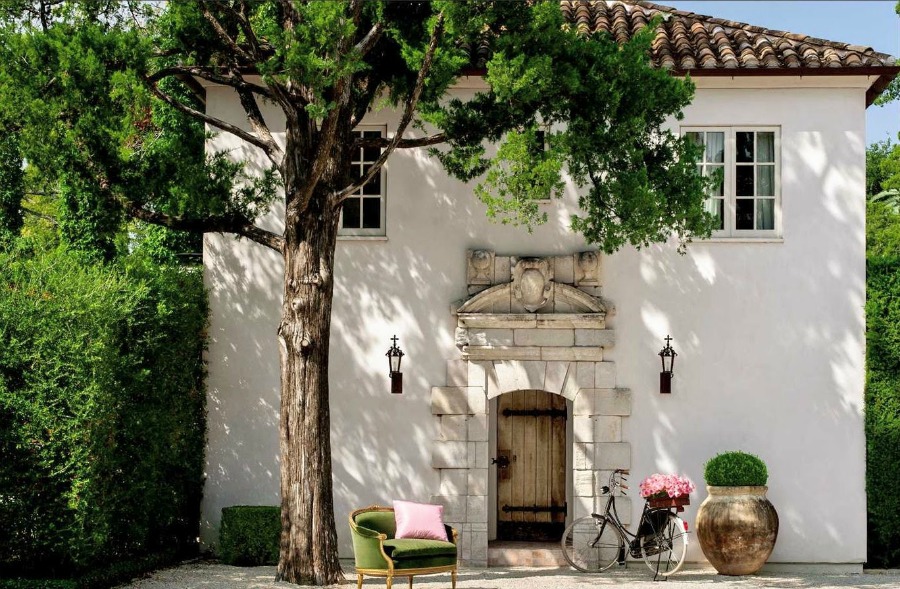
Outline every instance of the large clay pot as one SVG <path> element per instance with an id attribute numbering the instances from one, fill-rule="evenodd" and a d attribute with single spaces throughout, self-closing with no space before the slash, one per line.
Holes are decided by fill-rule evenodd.
<path id="1" fill-rule="evenodd" d="M 776 510 L 766 497 L 767 486 L 716 487 L 711 485 L 708 489 L 709 495 L 699 508 L 696 521 L 697 536 L 704 555 L 719 573 L 725 575 L 744 575 L 756 573 L 771 555 L 776 541 L 779 523 Z"/>

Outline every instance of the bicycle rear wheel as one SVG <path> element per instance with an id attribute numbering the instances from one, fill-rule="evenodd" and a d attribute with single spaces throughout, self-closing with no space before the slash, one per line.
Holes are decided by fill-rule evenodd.
<path id="1" fill-rule="evenodd" d="M 672 513 L 670 513 L 656 532 L 641 537 L 641 554 L 648 567 L 657 575 L 666 577 L 679 571 L 683 564 L 685 559 L 688 540 L 687 527 L 684 521 Z"/>
<path id="2" fill-rule="evenodd" d="M 564 558 L 574 568 L 583 572 L 601 572 L 609 568 L 616 563 L 619 557 L 624 551 L 624 541 L 618 529 L 608 519 L 601 517 L 586 516 L 575 521 L 565 530 L 561 542 Z"/>

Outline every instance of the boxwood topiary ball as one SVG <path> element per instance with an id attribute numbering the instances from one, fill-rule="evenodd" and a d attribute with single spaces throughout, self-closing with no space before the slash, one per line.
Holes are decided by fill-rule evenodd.
<path id="1" fill-rule="evenodd" d="M 707 462 L 705 466 L 704 477 L 708 486 L 765 486 L 768 478 L 767 468 L 764 462 L 755 455 L 739 451 L 732 451 L 719 454 Z"/>

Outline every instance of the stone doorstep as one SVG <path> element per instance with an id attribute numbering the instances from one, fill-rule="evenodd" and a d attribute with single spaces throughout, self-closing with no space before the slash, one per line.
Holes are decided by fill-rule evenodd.
<path id="1" fill-rule="evenodd" d="M 488 567 L 519 567 L 542 568 L 563 568 L 568 567 L 558 543 L 493 541 L 488 544 Z"/>

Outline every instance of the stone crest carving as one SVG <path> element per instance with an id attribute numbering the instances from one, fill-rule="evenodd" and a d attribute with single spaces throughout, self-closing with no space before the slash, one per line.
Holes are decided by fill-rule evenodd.
<path id="1" fill-rule="evenodd" d="M 575 267 L 575 285 L 580 287 L 599 286 L 599 257 L 597 253 L 592 251 L 581 252 L 576 254 Z"/>
<path id="2" fill-rule="evenodd" d="M 542 258 L 523 258 L 515 261 L 512 273 L 512 285 L 513 295 L 523 306 L 527 311 L 534 312 L 546 305 L 552 295 L 552 288 L 553 273 L 549 260 Z"/>
<path id="3" fill-rule="evenodd" d="M 469 286 L 478 285 L 488 285 L 492 284 L 495 252 L 487 250 L 467 250 L 467 283 Z"/>

